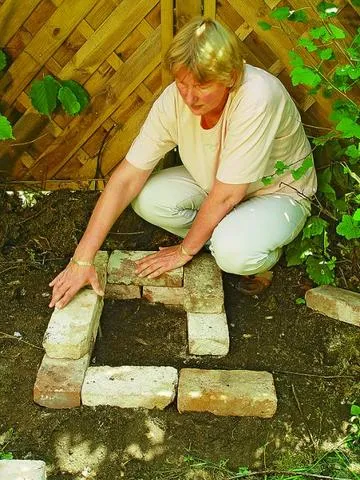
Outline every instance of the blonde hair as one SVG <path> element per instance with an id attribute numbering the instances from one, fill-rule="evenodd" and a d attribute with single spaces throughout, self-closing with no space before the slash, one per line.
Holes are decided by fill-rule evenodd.
<path id="1" fill-rule="evenodd" d="M 177 70 L 183 66 L 190 70 L 197 80 L 201 82 L 214 81 L 222 83 L 233 90 L 237 88 L 241 83 L 243 75 L 244 65 L 244 61 L 241 52 L 240 41 L 234 33 L 224 27 L 218 22 L 210 18 L 196 17 L 184 26 L 175 36 L 165 56 L 165 66 L 172 74 L 176 74 Z"/>

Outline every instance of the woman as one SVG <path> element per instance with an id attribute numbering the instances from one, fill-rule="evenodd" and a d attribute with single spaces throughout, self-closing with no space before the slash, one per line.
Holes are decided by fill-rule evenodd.
<path id="1" fill-rule="evenodd" d="M 138 262 L 136 274 L 153 278 L 189 262 L 206 244 L 220 267 L 224 271 L 246 276 L 256 274 L 263 276 L 280 258 L 282 247 L 292 241 L 302 229 L 309 214 L 309 199 L 316 191 L 316 177 L 313 168 L 296 182 L 287 169 L 268 186 L 264 186 L 262 178 L 274 175 L 276 162 L 280 161 L 293 169 L 298 167 L 311 152 L 298 112 L 287 91 L 277 78 L 262 70 L 243 63 L 239 39 L 215 20 L 196 18 L 186 25 L 174 38 L 165 60 L 167 66 L 174 76 L 175 82 L 168 86 L 154 104 L 138 136 L 133 143 L 124 161 L 116 168 L 98 202 L 84 234 L 69 265 L 49 284 L 54 288 L 50 306 L 64 307 L 78 290 L 89 283 L 99 295 L 103 295 L 96 277 L 93 260 L 115 220 L 131 202 L 135 211 L 146 220 L 182 237 L 183 241 L 179 245 L 163 248 Z M 178 148 L 183 165 L 159 171 L 150 177 L 152 171 L 164 154 L 174 147 Z"/>

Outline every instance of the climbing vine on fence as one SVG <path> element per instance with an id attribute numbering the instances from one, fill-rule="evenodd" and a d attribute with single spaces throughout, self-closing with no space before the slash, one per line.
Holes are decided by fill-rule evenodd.
<path id="1" fill-rule="evenodd" d="M 331 160 L 325 165 L 318 166 L 318 193 L 312 201 L 313 207 L 312 216 L 308 219 L 302 234 L 287 247 L 286 256 L 288 266 L 305 264 L 307 273 L 316 284 L 334 284 L 336 280 L 336 268 L 340 261 L 349 261 L 359 270 L 358 259 L 359 255 L 360 221 L 360 106 L 351 97 L 351 90 L 359 84 L 360 72 L 360 27 L 351 39 L 345 31 L 334 24 L 334 18 L 339 14 L 339 7 L 334 3 L 322 1 L 315 7 L 309 7 L 293 10 L 286 6 L 275 9 L 270 14 L 268 20 L 261 20 L 258 24 L 264 30 L 275 28 L 284 29 L 284 22 L 300 22 L 306 24 L 307 28 L 301 38 L 295 40 L 295 48 L 289 51 L 291 81 L 294 86 L 303 85 L 307 87 L 312 95 L 320 94 L 332 100 L 332 109 L 330 117 L 333 127 L 325 134 L 311 139 L 313 149 L 331 149 Z M 299 178 L 312 168 L 312 159 L 307 157 L 300 168 L 291 171 L 294 178 Z M 279 160 L 275 165 L 274 175 L 262 179 L 264 184 L 271 184 L 275 175 L 281 175 L 287 167 Z M 309 19 L 308 8 L 316 11 L 318 20 Z M 360 0 L 352 0 L 353 6 L 360 6 Z"/>
<path id="2" fill-rule="evenodd" d="M 72 116 L 80 114 L 86 107 L 89 103 L 89 96 L 85 89 L 77 82 L 72 80 L 60 80 L 50 75 L 46 75 L 40 80 L 35 80 L 31 85 L 29 95 L 33 106 L 38 113 L 49 116 L 57 109 L 60 105 L 66 113 Z M 14 139 L 12 127 L 6 116 L 0 114 L 0 140 Z M 7 58 L 4 52 L 0 49 L 0 71 L 5 69 L 7 65 Z"/>

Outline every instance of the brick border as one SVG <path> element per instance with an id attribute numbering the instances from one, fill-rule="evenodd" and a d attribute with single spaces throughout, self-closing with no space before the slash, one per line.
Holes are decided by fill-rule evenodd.
<path id="1" fill-rule="evenodd" d="M 104 301 L 91 289 L 82 289 L 65 308 L 53 312 L 44 336 L 43 345 L 46 353 L 40 366 L 34 387 L 34 402 L 49 408 L 70 408 L 78 406 L 107 404 L 127 408 L 141 407 L 162 409 L 174 401 L 178 384 L 178 371 L 172 367 L 125 366 L 115 367 L 88 367 L 97 334 Z M 188 350 L 191 355 L 208 355 L 223 357 L 229 352 L 229 334 L 224 304 L 224 296 L 221 272 L 211 254 L 204 253 L 196 256 L 189 264 L 162 275 L 156 279 L 141 278 L 135 275 L 135 261 L 154 252 L 124 251 L 117 250 L 109 254 L 100 250 L 95 257 L 95 265 L 101 285 L 105 292 L 105 298 L 118 299 L 143 298 L 151 302 L 183 306 L 187 314 L 188 332 Z M 259 409 L 244 409 L 238 400 L 237 407 L 232 409 L 209 407 L 205 391 L 203 407 L 197 405 L 195 411 L 210 411 L 222 415 L 253 415 L 264 416 Z M 179 374 L 186 378 L 185 372 L 208 372 L 211 378 L 218 376 L 217 370 L 182 369 Z M 262 392 L 276 412 L 276 398 L 275 389 L 265 387 L 273 393 Z M 223 398 L 225 386 L 218 382 L 219 398 Z M 236 382 L 242 371 L 238 370 L 231 376 Z M 237 385 L 233 384 L 232 390 L 236 397 Z M 178 406 L 187 401 L 178 398 Z M 268 375 L 272 377 L 268 372 L 253 372 Z M 180 407 L 179 411 L 192 409 Z M 183 395 L 179 388 L 178 397 Z M 245 402 L 253 401 L 250 397 Z"/>

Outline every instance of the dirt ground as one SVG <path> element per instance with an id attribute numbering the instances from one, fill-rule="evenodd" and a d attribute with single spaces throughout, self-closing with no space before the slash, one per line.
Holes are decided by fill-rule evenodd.
<path id="1" fill-rule="evenodd" d="M 278 397 L 278 410 L 272 419 L 220 417 L 209 414 L 179 414 L 173 404 L 163 411 L 122 409 L 111 407 L 81 407 L 69 410 L 50 410 L 32 403 L 32 390 L 43 352 L 41 342 L 52 312 L 48 307 L 50 291 L 48 283 L 67 262 L 84 229 L 97 197 L 95 192 L 74 193 L 61 191 L 40 198 L 33 208 L 23 208 L 18 198 L 0 192 L 0 435 L 14 428 L 5 449 L 20 459 L 43 459 L 49 467 L 49 480 L 78 480 L 88 478 L 100 480 L 134 480 L 207 479 L 202 473 L 190 474 L 184 463 L 184 455 L 191 452 L 208 461 L 229 460 L 228 467 L 273 468 L 309 461 L 328 445 L 344 437 L 351 403 L 360 399 L 360 337 L 358 328 L 320 315 L 294 302 L 299 297 L 303 297 L 307 282 L 301 268 L 286 268 L 283 260 L 275 267 L 273 285 L 259 297 L 246 297 L 238 291 L 238 277 L 224 273 L 225 303 L 231 338 L 230 353 L 224 358 L 190 358 L 186 352 L 186 315 L 180 310 L 136 300 L 122 302 L 106 300 L 101 322 L 102 337 L 97 340 L 91 363 L 98 365 L 164 365 L 224 369 L 266 370 L 273 373 Z M 177 238 L 144 222 L 129 210 L 116 223 L 103 246 L 104 250 L 123 249 L 154 250 L 160 246 L 173 244 Z M 20 332 L 22 342 L 13 337 Z"/>

